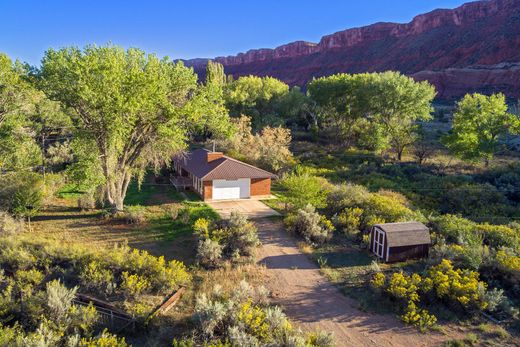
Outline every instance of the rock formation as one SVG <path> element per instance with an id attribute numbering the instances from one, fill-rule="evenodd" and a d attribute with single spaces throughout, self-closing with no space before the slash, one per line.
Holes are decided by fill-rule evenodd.
<path id="1" fill-rule="evenodd" d="M 439 92 L 439 97 L 446 99 L 457 98 L 468 92 L 503 92 L 509 97 L 520 98 L 520 0 L 488 0 L 468 3 L 451 10 L 437 10 L 417 16 L 409 24 L 379 23 L 364 27 L 350 29 L 325 36 L 317 43 L 298 41 L 272 49 L 256 49 L 233 56 L 214 58 L 225 66 L 226 73 L 236 76 L 248 75 L 272 76 L 280 79 L 291 85 L 303 86 L 312 78 L 343 72 L 353 73 L 392 70 L 397 70 L 421 80 L 428 80 L 435 84 Z M 187 65 L 193 66 L 198 73 L 204 74 L 205 59 L 186 60 Z"/>

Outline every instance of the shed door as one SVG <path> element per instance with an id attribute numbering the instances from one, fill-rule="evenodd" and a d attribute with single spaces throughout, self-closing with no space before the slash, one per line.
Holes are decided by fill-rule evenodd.
<path id="1" fill-rule="evenodd" d="M 385 236 L 383 231 L 375 227 L 374 231 L 375 235 L 374 240 L 374 253 L 380 257 L 381 258 L 383 258 L 384 250 L 384 240 Z"/>
<path id="2" fill-rule="evenodd" d="M 250 178 L 243 178 L 245 179 L 231 180 L 213 180 L 213 186 L 212 199 L 215 200 L 238 199 L 241 198 L 250 198 Z"/>

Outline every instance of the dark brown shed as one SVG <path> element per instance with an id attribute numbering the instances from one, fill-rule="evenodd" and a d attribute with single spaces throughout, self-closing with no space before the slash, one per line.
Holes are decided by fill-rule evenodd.
<path id="1" fill-rule="evenodd" d="M 415 222 L 407 222 L 379 224 L 373 226 L 370 232 L 370 250 L 385 262 L 391 262 L 402 261 L 413 258 L 419 258 L 428 256 L 428 253 L 431 242 L 429 230 L 423 223 Z"/>

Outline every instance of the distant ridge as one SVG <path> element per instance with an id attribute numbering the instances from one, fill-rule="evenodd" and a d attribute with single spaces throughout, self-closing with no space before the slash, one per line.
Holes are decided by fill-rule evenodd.
<path id="1" fill-rule="evenodd" d="M 213 58 L 225 66 L 226 72 L 236 77 L 250 74 L 262 76 L 269 75 L 280 79 L 291 85 L 304 85 L 313 78 L 341 72 L 353 73 L 392 70 L 398 70 L 419 80 L 428 80 L 436 85 L 440 98 L 446 99 L 457 98 L 468 92 L 504 92 L 508 97 L 520 98 L 520 0 L 487 0 L 468 3 L 454 9 L 440 9 L 416 16 L 411 22 L 405 24 L 391 23 L 378 23 L 364 27 L 349 29 L 325 36 L 317 43 L 298 41 L 270 49 L 254 49 L 232 56 Z M 192 59 L 184 62 L 203 76 L 207 59 Z"/>

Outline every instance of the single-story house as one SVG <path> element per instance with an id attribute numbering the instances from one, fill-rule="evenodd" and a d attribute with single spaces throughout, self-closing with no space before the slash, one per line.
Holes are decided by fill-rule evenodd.
<path id="1" fill-rule="evenodd" d="M 173 167 L 176 177 L 172 178 L 172 183 L 178 188 L 186 188 L 191 189 L 200 195 L 203 200 L 221 200 L 244 199 L 255 197 L 269 196 L 271 192 L 271 180 L 277 177 L 276 175 L 254 166 L 229 157 L 220 152 L 214 152 L 204 149 L 197 149 L 181 156 L 177 156 L 173 158 Z"/>
<path id="2" fill-rule="evenodd" d="M 370 250 L 385 262 L 393 262 L 402 261 L 413 258 L 420 258 L 428 256 L 428 253 L 431 242 L 429 230 L 423 223 L 415 222 L 390 223 L 382 224 L 377 224 L 372 227 L 370 231 Z"/>

